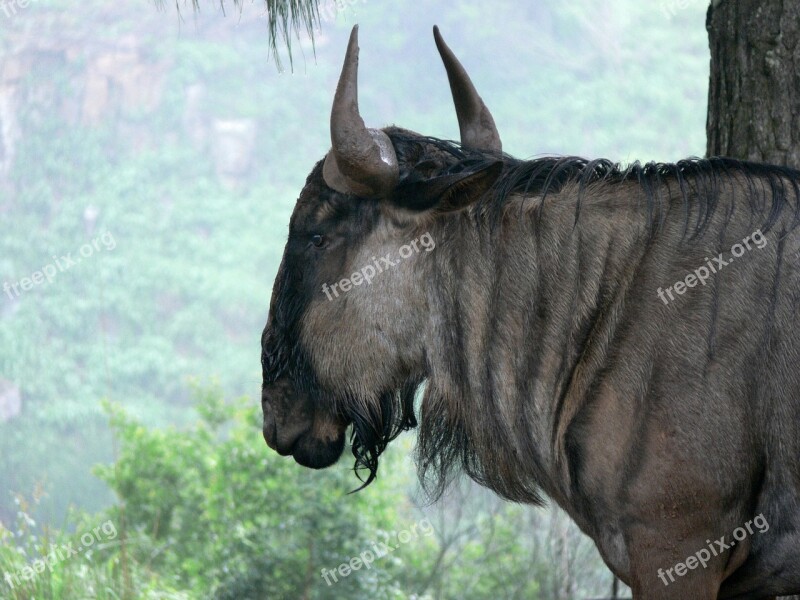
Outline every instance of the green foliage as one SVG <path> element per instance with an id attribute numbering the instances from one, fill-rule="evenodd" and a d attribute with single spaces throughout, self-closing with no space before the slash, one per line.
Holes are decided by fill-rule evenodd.
<path id="1" fill-rule="evenodd" d="M 379 479 L 364 491 L 349 494 L 356 482 L 353 471 L 342 464 L 323 471 L 308 471 L 266 449 L 261 438 L 259 412 L 244 399 L 227 404 L 218 388 L 194 388 L 197 421 L 187 427 L 150 428 L 116 405 L 105 403 L 118 446 L 117 461 L 95 467 L 95 473 L 114 490 L 118 502 L 99 516 L 73 511 L 62 530 L 37 526 L 30 506 L 19 497 L 15 532 L 0 528 L 0 571 L 11 575 L 0 583 L 0 597 L 15 600 L 34 598 L 46 600 L 213 598 L 217 600 L 308 599 L 410 599 L 443 598 L 531 600 L 552 597 L 542 593 L 553 579 L 541 550 L 542 524 L 533 518 L 538 514 L 462 484 L 455 489 L 461 497 L 446 497 L 435 513 L 423 512 L 407 499 L 414 476 L 402 455 L 409 450 L 409 439 L 390 449 L 384 457 Z M 35 566 L 69 544 L 82 552 L 63 556 L 46 570 Z M 341 568 L 369 552 L 374 561 L 347 574 Z M 43 492 L 37 492 L 34 504 L 39 506 Z"/>
<path id="2" fill-rule="evenodd" d="M 147 429 L 117 406 L 109 405 L 112 426 L 119 439 L 119 456 L 115 464 L 96 468 L 96 473 L 112 487 L 121 502 L 110 518 L 126 523 L 130 560 L 160 573 L 169 574 L 175 583 L 196 597 L 251 599 L 272 598 L 402 598 L 404 589 L 413 589 L 415 563 L 421 568 L 425 561 L 418 558 L 435 547 L 432 538 L 422 537 L 372 566 L 328 586 L 320 574 L 323 568 L 333 569 L 369 548 L 388 531 L 406 529 L 419 515 L 403 500 L 409 480 L 397 455 L 388 457 L 387 470 L 396 475 L 371 487 L 369 493 L 348 494 L 356 482 L 351 470 L 343 466 L 317 472 L 299 469 L 293 461 L 268 452 L 261 438 L 259 414 L 244 400 L 226 406 L 219 390 L 197 391 L 199 420 L 188 428 Z M 418 557 L 416 563 L 407 559 L 411 554 Z"/>
<path id="3" fill-rule="evenodd" d="M 162 580 L 127 560 L 120 544 L 116 526 L 109 519 L 98 526 L 99 520 L 84 513 L 73 513 L 66 528 L 62 530 L 45 526 L 40 528 L 32 515 L 38 508 L 43 498 L 41 490 L 37 490 L 30 502 L 21 497 L 15 498 L 18 509 L 13 532 L 0 524 L 0 598 L 8 600 L 118 600 L 130 598 L 145 600 L 189 600 L 189 595 L 174 590 L 167 578 Z M 136 589 L 135 596 L 125 590 Z"/>
<path id="4" fill-rule="evenodd" d="M 97 466 L 94 472 L 116 492 L 117 504 L 98 515 L 72 511 L 64 528 L 38 527 L 32 515 L 43 496 L 38 491 L 31 506 L 19 497 L 16 531 L 0 528 L 0 572 L 10 575 L 0 582 L 0 597 L 11 600 L 136 599 L 295 600 L 381 599 L 390 600 L 442 598 L 536 600 L 548 578 L 547 568 L 537 559 L 538 541 L 529 511 L 461 485 L 456 490 L 465 497 L 446 499 L 437 514 L 422 511 L 407 500 L 413 475 L 402 457 L 408 443 L 387 452 L 377 481 L 364 491 L 349 494 L 356 482 L 352 469 L 342 466 L 316 472 L 298 468 L 293 461 L 268 451 L 262 443 L 258 413 L 244 400 L 226 403 L 219 388 L 194 388 L 197 421 L 188 427 L 149 428 L 115 404 L 105 403 L 119 447 L 116 462 Z"/>

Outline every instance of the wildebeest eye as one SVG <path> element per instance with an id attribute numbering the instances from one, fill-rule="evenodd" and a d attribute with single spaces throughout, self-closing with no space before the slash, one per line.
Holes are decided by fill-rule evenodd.
<path id="1" fill-rule="evenodd" d="M 325 240 L 323 236 L 318 234 L 312 236 L 311 241 L 314 246 L 319 248 L 323 246 L 325 242 Z"/>

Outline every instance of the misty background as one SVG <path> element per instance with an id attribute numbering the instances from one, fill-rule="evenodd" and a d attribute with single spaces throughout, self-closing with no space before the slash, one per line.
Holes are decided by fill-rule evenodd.
<path id="1" fill-rule="evenodd" d="M 21 560 L 30 560 L 45 531 L 78 532 L 89 515 L 112 516 L 127 539 L 147 540 L 148 559 L 110 547 L 105 554 L 109 590 L 117 577 L 125 594 L 151 598 L 148 585 L 179 597 L 260 597 L 259 585 L 273 586 L 267 597 L 495 597 L 586 598 L 609 594 L 612 578 L 591 544 L 559 511 L 513 506 L 465 483 L 432 507 L 424 504 L 410 460 L 413 433 L 399 439 L 376 483 L 358 494 L 345 495 L 358 484 L 347 456 L 326 474 L 312 473 L 268 451 L 259 432 L 260 338 L 294 203 L 312 166 L 329 150 L 329 111 L 351 26 L 360 24 L 359 106 L 368 127 L 395 124 L 433 137 L 459 138 L 447 77 L 433 43 L 431 27 L 437 23 L 494 115 L 506 152 L 523 159 L 554 153 L 629 161 L 672 161 L 704 153 L 709 60 L 703 0 L 644 4 L 635 0 L 462 3 L 359 0 L 320 3 L 321 29 L 292 41 L 291 59 L 279 40 L 282 70 L 275 64 L 268 44 L 264 3 L 226 4 L 176 5 L 137 1 L 0 0 L 0 285 L 0 543 L 15 549 L 35 538 Z M 332 588 L 319 577 L 320 565 L 334 568 L 383 532 L 407 526 L 428 517 L 436 535 L 398 550 L 379 568 L 354 574 Z M 206 509 L 237 473 L 270 518 L 251 520 L 234 495 L 213 512 Z M 201 533 L 183 540 L 197 511 L 220 526 L 212 545 Z M 318 541 L 292 550 L 270 546 L 265 538 L 293 535 L 293 528 Z M 280 560 L 227 569 L 245 553 Z M 343 529 L 328 539 L 316 538 L 322 517 Z M 240 464 L 208 458 L 223 449 L 243 458 Z M 292 516 L 301 504 L 310 519 L 299 526 Z M 288 503 L 264 508 L 279 496 Z M 195 474 L 192 457 L 205 467 Z"/>

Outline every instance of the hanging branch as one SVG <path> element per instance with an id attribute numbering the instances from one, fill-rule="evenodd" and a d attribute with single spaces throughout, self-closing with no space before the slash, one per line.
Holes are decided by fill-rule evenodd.
<path id="1" fill-rule="evenodd" d="M 293 67 L 292 48 L 292 38 L 300 39 L 301 34 L 305 31 L 314 46 L 314 29 L 321 26 L 319 11 L 319 0 L 263 0 L 267 12 L 269 44 L 271 53 L 278 68 L 282 68 L 279 50 L 279 44 L 287 49 L 291 69 Z M 180 15 L 181 8 L 190 2 L 195 13 L 200 11 L 200 0 L 175 0 L 175 6 Z M 218 0 L 220 8 L 225 15 L 226 4 L 233 4 L 235 9 L 242 10 L 243 0 Z M 154 0 L 157 7 L 162 8 L 166 7 L 167 0 Z"/>

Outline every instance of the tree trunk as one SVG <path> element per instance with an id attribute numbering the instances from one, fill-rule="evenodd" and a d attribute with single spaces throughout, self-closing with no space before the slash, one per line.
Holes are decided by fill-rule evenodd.
<path id="1" fill-rule="evenodd" d="M 787 166 L 800 169 L 800 3 L 796 0 L 712 0 L 708 13 L 706 26 L 708 31 L 711 55 L 709 101 L 707 123 L 707 156 L 726 156 Z M 800 596 L 791 596 L 781 600 L 800 600 Z"/>
<path id="2" fill-rule="evenodd" d="M 800 168 L 800 3 L 796 0 L 712 0 L 707 19 L 711 56 L 711 66 L 707 130 L 707 156 L 726 156 Z"/>

